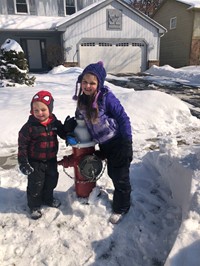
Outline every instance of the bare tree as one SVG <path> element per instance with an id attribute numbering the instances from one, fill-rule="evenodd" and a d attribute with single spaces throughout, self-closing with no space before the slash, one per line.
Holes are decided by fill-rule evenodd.
<path id="1" fill-rule="evenodd" d="M 145 14 L 149 16 L 151 16 L 156 10 L 159 6 L 163 0 L 127 0 L 127 3 L 131 6 Z"/>

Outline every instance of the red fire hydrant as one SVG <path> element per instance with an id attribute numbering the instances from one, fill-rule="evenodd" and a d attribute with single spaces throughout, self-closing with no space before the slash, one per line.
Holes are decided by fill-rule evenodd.
<path id="1" fill-rule="evenodd" d="M 77 119 L 77 126 L 74 131 L 76 138 L 79 142 L 75 145 L 72 145 L 72 149 L 73 153 L 68 156 L 64 156 L 62 160 L 57 163 L 65 168 L 74 167 L 74 173 L 75 189 L 77 196 L 82 197 L 88 197 L 92 190 L 96 185 L 96 181 L 101 173 L 102 169 L 102 163 L 101 159 L 94 155 L 95 149 L 95 142 L 91 141 L 91 137 L 89 133 L 85 124 L 85 121 L 81 119 Z"/>

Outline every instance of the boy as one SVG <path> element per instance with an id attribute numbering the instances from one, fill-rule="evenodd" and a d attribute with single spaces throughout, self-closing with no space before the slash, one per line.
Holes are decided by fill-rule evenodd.
<path id="1" fill-rule="evenodd" d="M 30 208 L 31 218 L 34 219 L 38 219 L 42 216 L 41 205 L 44 204 L 51 207 L 57 208 L 62 204 L 59 200 L 53 197 L 53 191 L 57 185 L 58 179 L 57 162 L 58 142 L 57 135 L 63 139 L 65 139 L 67 133 L 77 125 L 74 119 L 66 119 L 64 127 L 52 112 L 53 110 L 53 104 L 54 100 L 50 92 L 46 91 L 40 91 L 33 96 L 31 103 L 31 114 L 27 122 L 23 126 L 19 132 L 18 145 L 18 157 L 19 169 L 24 175 L 28 175 L 27 195 L 28 207 Z"/>

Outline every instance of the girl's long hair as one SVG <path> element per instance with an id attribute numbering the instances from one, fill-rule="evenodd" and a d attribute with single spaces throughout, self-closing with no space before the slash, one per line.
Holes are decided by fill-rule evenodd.
<path id="1" fill-rule="evenodd" d="M 86 94 L 81 94 L 81 89 L 80 92 L 78 96 L 78 100 L 77 105 L 80 110 L 85 110 L 87 119 L 93 124 L 94 124 L 98 122 L 98 114 L 99 110 L 98 105 L 97 103 L 97 108 L 95 108 L 93 107 L 93 103 L 95 99 L 95 95 L 90 96 L 84 95 Z"/>

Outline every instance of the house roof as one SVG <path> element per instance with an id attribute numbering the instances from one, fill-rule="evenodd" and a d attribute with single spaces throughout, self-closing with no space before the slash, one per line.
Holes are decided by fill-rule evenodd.
<path id="1" fill-rule="evenodd" d="M 190 8 L 200 8 L 200 0 L 177 0 L 175 1 L 180 2 L 186 4 L 190 6 Z"/>
<path id="2" fill-rule="evenodd" d="M 0 29 L 3 30 L 10 31 L 8 30 L 33 31 L 53 31 L 57 30 L 57 27 L 75 18 L 85 12 L 86 12 L 94 7 L 99 4 L 99 2 L 92 4 L 85 8 L 71 15 L 64 17 L 40 16 L 20 15 L 0 15 Z M 102 0 L 100 3 L 103 2 L 108 1 L 106 0 Z"/>
<path id="3" fill-rule="evenodd" d="M 16 30 L 20 31 L 24 30 L 24 31 L 49 30 L 53 30 L 55 29 L 55 25 L 62 20 L 64 19 L 60 17 L 35 16 L 19 15 L 0 15 L 0 29 L 3 30 L 9 31 L 10 30 Z"/>
<path id="4" fill-rule="evenodd" d="M 72 15 L 69 20 L 64 21 L 64 23 L 58 23 L 57 26 L 57 30 L 61 30 L 61 29 L 65 30 L 65 28 L 78 21 L 100 9 L 108 5 L 114 1 L 118 2 L 119 3 L 128 9 L 136 15 L 145 20 L 149 23 L 151 24 L 159 30 L 159 33 L 163 34 L 164 33 L 167 31 L 164 27 L 152 19 L 148 16 L 141 12 L 133 8 L 125 2 L 122 0 L 104 0 L 99 2 L 81 10 L 83 12 L 80 12 L 80 11 Z"/>
<path id="5" fill-rule="evenodd" d="M 161 34 L 166 32 L 166 29 L 161 25 L 146 15 L 139 11 L 131 7 L 125 2 L 121 0 L 104 0 L 94 3 L 83 9 L 71 15 L 64 17 L 50 17 L 46 16 L 14 15 L 0 15 L 0 30 L 11 31 L 15 30 L 18 31 L 65 31 L 66 27 L 67 27 L 100 9 L 114 1 L 119 3 L 127 8 L 135 14 L 148 22 L 158 29 Z M 181 1 L 187 1 L 183 0 Z"/>
<path id="6" fill-rule="evenodd" d="M 177 2 L 190 6 L 187 8 L 186 7 L 187 10 L 194 9 L 199 9 L 200 7 L 200 0 L 174 0 L 174 3 Z M 163 0 L 156 10 L 155 11 L 152 16 L 153 19 L 154 17 L 162 8 L 168 0 Z"/>

